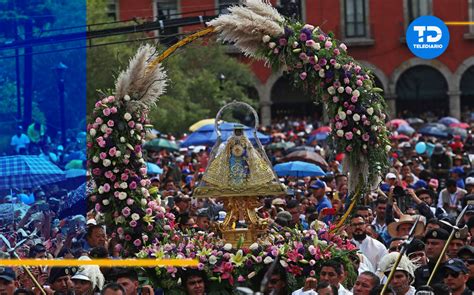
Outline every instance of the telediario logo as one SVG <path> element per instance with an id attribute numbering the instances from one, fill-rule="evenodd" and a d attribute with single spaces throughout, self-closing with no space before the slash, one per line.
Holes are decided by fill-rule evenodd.
<path id="1" fill-rule="evenodd" d="M 406 33 L 406 39 L 407 45 L 412 53 L 418 57 L 425 59 L 433 59 L 439 56 L 447 49 L 450 38 L 449 31 L 445 23 L 439 18 L 432 16 L 421 16 L 413 21 L 409 26 Z"/>

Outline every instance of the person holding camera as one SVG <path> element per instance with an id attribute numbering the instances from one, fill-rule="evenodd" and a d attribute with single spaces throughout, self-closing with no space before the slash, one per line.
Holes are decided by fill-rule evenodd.
<path id="1" fill-rule="evenodd" d="M 467 192 L 463 189 L 457 187 L 456 181 L 453 179 L 448 179 L 446 183 L 446 188 L 442 190 L 439 195 L 438 202 L 438 207 L 445 209 L 449 216 L 453 217 L 457 217 L 458 213 L 461 208 L 461 202 Z"/>

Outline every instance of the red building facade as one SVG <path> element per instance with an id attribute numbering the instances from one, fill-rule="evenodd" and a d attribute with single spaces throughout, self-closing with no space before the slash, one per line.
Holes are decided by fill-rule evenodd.
<path id="1" fill-rule="evenodd" d="M 415 57 L 408 49 L 405 42 L 405 30 L 411 21 L 420 15 L 434 15 L 445 21 L 474 21 L 474 0 L 395 0 L 391 1 L 375 0 L 271 0 L 272 5 L 283 8 L 282 12 L 299 17 L 304 22 L 319 26 L 326 32 L 333 31 L 337 38 L 348 45 L 348 53 L 373 71 L 380 87 L 384 89 L 386 99 L 393 116 L 414 116 L 429 112 L 436 116 L 449 115 L 460 118 L 462 114 L 474 110 L 474 25 L 450 26 L 450 42 L 446 51 L 435 60 L 425 60 Z M 241 58 L 243 62 L 250 63 L 255 76 L 255 87 L 258 92 L 262 122 L 268 124 L 273 116 L 286 115 L 309 115 L 322 109 L 313 105 L 308 97 L 296 89 L 291 89 L 282 73 L 273 73 L 260 62 L 253 62 Z M 117 0 L 118 17 L 123 21 L 134 17 L 155 18 L 177 18 L 185 16 L 224 13 L 227 5 L 240 2 L 237 0 Z M 180 32 L 194 31 L 205 25 L 179 28 Z"/>

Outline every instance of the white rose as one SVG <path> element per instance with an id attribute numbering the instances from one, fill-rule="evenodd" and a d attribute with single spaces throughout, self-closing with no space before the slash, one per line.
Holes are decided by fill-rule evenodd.
<path id="1" fill-rule="evenodd" d="M 217 263 L 217 257 L 213 255 L 212 254 L 209 258 L 209 264 L 213 265 Z"/>
<path id="2" fill-rule="evenodd" d="M 121 155 L 121 151 L 118 150 L 118 152 L 117 150 L 115 156 L 118 157 L 122 156 Z"/>
<path id="3" fill-rule="evenodd" d="M 257 250 L 259 246 L 258 243 L 252 243 L 254 244 L 250 245 L 249 249 L 253 251 Z"/>
<path id="4" fill-rule="evenodd" d="M 120 188 L 125 189 L 129 186 L 128 185 L 126 182 L 122 182 L 121 184 L 120 182 Z"/>
<path id="5" fill-rule="evenodd" d="M 353 96 L 358 97 L 360 96 L 360 94 L 359 90 L 354 90 L 352 93 Z"/>
<path id="6" fill-rule="evenodd" d="M 129 101 L 131 99 L 129 95 L 128 94 L 124 96 L 124 100 L 127 101 Z"/>
<path id="7" fill-rule="evenodd" d="M 131 120 L 132 117 L 130 113 L 125 113 L 124 115 L 124 119 L 127 121 Z"/>
<path id="8" fill-rule="evenodd" d="M 340 88 L 339 86 L 337 90 L 338 92 L 338 93 L 342 94 L 344 91 L 344 87 L 340 86 Z"/>
<path id="9" fill-rule="evenodd" d="M 145 199 L 141 199 L 140 201 L 142 206 L 146 206 L 147 204 L 147 200 Z"/>
<path id="10" fill-rule="evenodd" d="M 106 167 L 107 167 L 111 165 L 111 161 L 108 159 L 104 159 L 103 162 L 103 166 Z"/>
<path id="11" fill-rule="evenodd" d="M 338 130 L 336 133 L 337 136 L 339 137 L 343 137 L 344 133 L 344 131 L 342 130 Z"/>
<path id="12" fill-rule="evenodd" d="M 389 152 L 391 150 L 391 146 L 390 145 L 386 145 L 385 148 L 386 152 Z"/>
<path id="13" fill-rule="evenodd" d="M 320 69 L 318 73 L 318 75 L 322 78 L 326 77 L 325 76 L 325 74 L 324 69 Z"/>
<path id="14" fill-rule="evenodd" d="M 94 136 L 96 135 L 96 131 L 93 127 L 89 132 L 91 136 L 95 137 Z"/>
<path id="15" fill-rule="evenodd" d="M 132 129 L 130 132 L 131 135 L 134 135 L 135 133 L 134 129 L 133 131 Z"/>
<path id="16" fill-rule="evenodd" d="M 333 86 L 329 86 L 327 90 L 330 95 L 334 95 L 335 93 L 335 88 Z"/>
<path id="17" fill-rule="evenodd" d="M 125 200 L 127 197 L 127 193 L 123 192 L 120 192 L 118 196 L 119 200 Z"/>
<path id="18" fill-rule="evenodd" d="M 230 251 L 232 248 L 232 244 L 228 243 L 226 243 L 223 248 L 225 251 Z"/>
<path id="19" fill-rule="evenodd" d="M 262 38 L 262 40 L 264 43 L 268 43 L 271 39 L 272 38 L 268 35 L 264 35 Z"/>
<path id="20" fill-rule="evenodd" d="M 123 137 L 120 137 L 120 141 L 121 143 L 125 143 L 126 141 L 127 140 Z"/>
<path id="21" fill-rule="evenodd" d="M 294 41 L 292 47 L 295 48 L 297 48 L 299 44 L 297 44 L 299 43 L 295 41 L 295 43 Z"/>
<path id="22" fill-rule="evenodd" d="M 341 64 L 337 63 L 334 65 L 335 69 L 340 69 L 341 68 Z"/>
<path id="23" fill-rule="evenodd" d="M 285 269 L 286 268 L 288 267 L 288 263 L 286 261 L 282 260 L 280 260 L 281 267 L 282 265 Z"/>
<path id="24" fill-rule="evenodd" d="M 172 228 L 168 225 L 166 225 L 162 228 L 166 231 L 170 231 L 171 229 Z"/>
<path id="25" fill-rule="evenodd" d="M 338 111 L 339 118 L 342 120 L 346 119 L 346 113 L 342 111 L 340 111 L 339 113 Z"/>
<path id="26" fill-rule="evenodd" d="M 271 42 L 267 45 L 270 46 L 268 47 L 272 49 L 276 47 L 276 43 L 275 42 Z"/>
<path id="27" fill-rule="evenodd" d="M 106 206 L 110 204 L 108 203 L 110 203 L 108 199 L 104 199 L 102 202 L 104 206 L 105 205 Z"/>
<path id="28" fill-rule="evenodd" d="M 361 135 L 361 131 L 359 129 L 358 131 L 357 129 L 356 134 L 360 136 Z"/>
<path id="29" fill-rule="evenodd" d="M 263 263 L 264 261 L 264 264 L 268 264 L 272 263 L 274 259 L 269 256 L 268 256 L 264 259 Z"/>
<path id="30" fill-rule="evenodd" d="M 356 122 L 360 121 L 360 118 L 361 120 L 359 113 L 358 115 L 357 113 L 353 115 L 353 120 Z"/>
<path id="31" fill-rule="evenodd" d="M 98 163 L 100 159 L 98 156 L 93 156 L 92 160 L 94 163 Z"/>
<path id="32" fill-rule="evenodd" d="M 367 149 L 367 145 L 365 144 L 364 143 L 362 147 L 364 148 L 362 149 Z"/>
<path id="33" fill-rule="evenodd" d="M 137 213 L 133 213 L 131 216 L 132 219 L 136 221 L 137 221 L 141 218 L 140 217 Z"/>
<path id="34" fill-rule="evenodd" d="M 99 186 L 98 190 L 99 194 L 103 194 L 104 192 L 103 186 Z"/>
<path id="35" fill-rule="evenodd" d="M 102 133 L 106 133 L 107 127 L 107 125 L 106 124 L 102 124 L 100 128 L 100 129 Z"/>
<path id="36" fill-rule="evenodd" d="M 321 48 L 320 42 L 319 44 L 317 41 L 313 47 L 314 48 L 317 50 L 320 50 Z"/>
<path id="37" fill-rule="evenodd" d="M 374 113 L 374 109 L 371 107 L 366 110 L 368 115 L 372 115 Z"/>

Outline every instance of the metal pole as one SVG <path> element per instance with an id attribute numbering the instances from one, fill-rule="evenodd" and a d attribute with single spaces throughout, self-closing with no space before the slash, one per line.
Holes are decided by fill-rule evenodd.
<path id="1" fill-rule="evenodd" d="M 58 88 L 59 98 L 60 116 L 61 124 L 60 122 L 61 130 L 61 143 L 65 148 L 66 140 L 66 130 L 65 123 L 66 125 L 65 116 L 65 102 L 64 77 L 59 77 L 58 80 Z"/>

